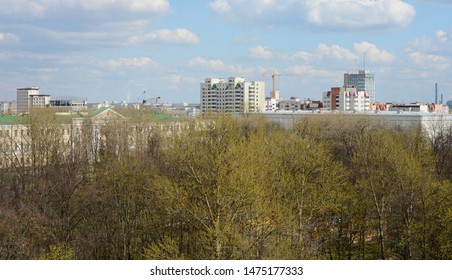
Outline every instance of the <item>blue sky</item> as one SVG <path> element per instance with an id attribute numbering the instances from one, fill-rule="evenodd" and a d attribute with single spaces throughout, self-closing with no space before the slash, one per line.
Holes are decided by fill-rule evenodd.
<path id="1" fill-rule="evenodd" d="M 12 100 L 16 98 L 16 88 L 38 86 L 42 93 L 54 96 L 81 96 L 92 102 L 111 100 L 135 102 L 143 96 L 143 90 L 151 97 L 161 97 L 161 102 L 199 102 L 199 85 L 207 77 L 243 76 L 248 80 L 266 81 L 268 96 L 271 89 L 271 78 L 263 75 L 277 72 L 282 74 L 277 80 L 277 87 L 285 98 L 296 96 L 302 98 L 321 99 L 321 92 L 343 84 L 343 73 L 363 68 L 365 55 L 365 67 L 376 75 L 377 101 L 434 102 L 434 85 L 437 81 L 445 101 L 452 99 L 452 1 L 446 0 L 245 0 L 207 0 L 203 1 L 169 0 L 0 0 L 0 100 Z"/>

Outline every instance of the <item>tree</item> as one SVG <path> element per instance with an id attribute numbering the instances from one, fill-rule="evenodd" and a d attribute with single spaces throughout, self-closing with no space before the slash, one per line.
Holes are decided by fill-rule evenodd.
<path id="1" fill-rule="evenodd" d="M 418 128 L 412 128 L 402 131 L 380 127 L 362 135 L 357 144 L 357 151 L 353 159 L 353 165 L 356 170 L 357 192 L 361 195 L 363 200 L 368 202 L 372 207 L 369 212 L 371 220 L 375 220 L 376 229 L 379 247 L 379 255 L 380 259 L 393 258 L 402 258 L 406 259 L 419 258 L 415 245 L 415 237 L 412 233 L 412 226 L 423 218 L 426 213 L 422 210 L 425 191 L 434 185 L 434 180 L 431 175 L 433 171 L 433 163 L 426 139 Z"/>

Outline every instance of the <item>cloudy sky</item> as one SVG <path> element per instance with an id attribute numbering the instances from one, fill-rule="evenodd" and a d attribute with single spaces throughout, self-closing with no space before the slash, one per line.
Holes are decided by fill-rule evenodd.
<path id="1" fill-rule="evenodd" d="M 137 101 L 145 90 L 148 97 L 161 97 L 161 102 L 199 102 L 199 84 L 207 77 L 243 76 L 248 80 L 258 80 L 267 82 L 267 95 L 271 88 L 271 78 L 264 75 L 276 72 L 283 74 L 277 80 L 277 87 L 285 98 L 294 97 L 320 99 L 323 91 L 343 84 L 343 72 L 351 72 L 365 67 L 376 75 L 377 101 L 434 102 L 434 83 L 438 83 L 445 100 L 452 99 L 452 0 L 217 0 L 13 0 L 0 0 L 0 100 L 12 100 L 16 98 L 16 88 L 38 86 L 43 94 L 86 97 L 90 103 L 108 100 Z"/>

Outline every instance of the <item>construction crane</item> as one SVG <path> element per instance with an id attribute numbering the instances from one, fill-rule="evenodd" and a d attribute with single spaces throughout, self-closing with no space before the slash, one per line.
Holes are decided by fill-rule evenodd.
<path id="1" fill-rule="evenodd" d="M 144 99 L 142 101 L 142 105 L 150 104 L 151 105 L 158 105 L 159 103 L 160 97 L 154 97 L 156 98 Z"/>
<path id="2" fill-rule="evenodd" d="M 146 91 L 143 91 L 143 96 L 142 103 L 143 107 L 145 105 L 153 105 L 157 106 L 160 99 L 160 97 L 152 97 L 147 99 L 146 96 Z"/>
<path id="3" fill-rule="evenodd" d="M 156 108 L 160 106 L 159 102 L 160 98 L 161 97 L 147 97 L 146 92 L 147 91 L 143 91 L 141 99 L 140 97 L 139 97 L 136 104 L 133 106 L 137 109 L 139 109 L 145 107 L 151 107 Z"/>
<path id="4" fill-rule="evenodd" d="M 294 76 L 299 77 L 302 75 L 292 74 L 285 74 L 274 72 L 271 74 L 267 74 L 265 73 L 261 75 L 264 76 L 271 76 L 272 78 L 272 89 L 271 96 L 269 96 L 273 99 L 280 99 L 279 91 L 277 90 L 276 89 L 276 77 L 281 76 Z"/>
<path id="5" fill-rule="evenodd" d="M 279 99 L 279 92 L 276 91 L 276 78 L 277 76 L 281 76 L 282 74 L 274 72 L 275 73 L 269 74 L 262 74 L 262 76 L 271 76 L 272 78 L 272 87 L 271 98 L 275 99 Z"/>

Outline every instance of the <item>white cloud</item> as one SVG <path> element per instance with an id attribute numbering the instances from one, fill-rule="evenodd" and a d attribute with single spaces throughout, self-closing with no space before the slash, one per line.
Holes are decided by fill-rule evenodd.
<path id="1" fill-rule="evenodd" d="M 437 70 L 441 71 L 446 70 L 450 67 L 450 63 L 448 61 L 446 57 L 435 55 L 424 54 L 420 52 L 411 52 L 409 55 L 410 58 L 417 66 L 425 68 L 429 68 L 431 67 Z"/>
<path id="2" fill-rule="evenodd" d="M 227 70 L 227 68 L 224 62 L 218 59 L 208 59 L 198 56 L 199 57 L 192 58 L 188 63 L 189 66 L 195 67 L 199 67 L 211 70 L 219 71 L 223 71 Z"/>
<path id="3" fill-rule="evenodd" d="M 168 0 L 82 0 L 78 2 L 82 7 L 88 10 L 98 10 L 107 8 L 112 7 L 118 7 L 123 8 L 132 12 L 142 12 L 161 13 L 169 11 L 170 7 Z M 70 0 L 61 1 L 69 6 L 75 2 Z"/>
<path id="4" fill-rule="evenodd" d="M 171 89 L 175 89 L 179 88 L 179 85 L 182 84 L 183 80 L 183 76 L 179 75 L 171 75 L 168 79 L 170 86 Z"/>
<path id="5" fill-rule="evenodd" d="M 427 36 L 424 36 L 416 38 L 411 42 L 410 43 L 410 49 L 425 50 L 423 51 L 428 50 L 437 49 L 437 44 L 433 42 L 431 38 L 428 38 Z"/>
<path id="6" fill-rule="evenodd" d="M 100 10 L 108 8 L 117 8 L 124 9 L 130 12 L 163 13 L 170 11 L 170 5 L 168 0 L 81 0 L 77 1 L 73 0 L 16 0 L 14 1 L 0 1 L 0 14 L 9 15 L 25 14 L 37 17 L 44 17 L 48 11 L 63 8 L 67 8 L 71 9 L 76 8 L 81 8 L 87 10 Z"/>
<path id="7" fill-rule="evenodd" d="M 296 59 L 299 58 L 303 59 L 303 60 L 307 61 L 312 58 L 312 54 L 308 52 L 304 51 L 299 51 L 297 52 L 291 56 Z"/>
<path id="8" fill-rule="evenodd" d="M 439 42 L 444 43 L 452 41 L 452 28 L 448 31 L 439 30 L 436 32 L 436 36 Z"/>
<path id="9" fill-rule="evenodd" d="M 36 69 L 37 72 L 49 74 L 47 73 L 55 73 L 59 71 L 59 69 L 57 68 L 39 68 L 41 69 Z"/>
<path id="10" fill-rule="evenodd" d="M 263 59 L 269 59 L 273 58 L 273 53 L 266 48 L 262 46 L 257 46 L 257 47 L 249 49 L 249 54 L 252 58 Z"/>
<path id="11" fill-rule="evenodd" d="M 329 71 L 324 69 L 313 68 L 312 66 L 304 65 L 298 65 L 287 68 L 284 72 L 286 72 L 285 73 L 302 77 L 307 77 L 326 78 L 330 78 L 335 75 L 333 74 Z"/>
<path id="12" fill-rule="evenodd" d="M 395 60 L 395 56 L 389 52 L 385 50 L 381 50 L 375 45 L 365 41 L 360 43 L 356 43 L 353 45 L 355 50 L 359 53 L 361 54 L 365 54 L 365 56 L 366 60 L 372 63 L 390 63 L 394 61 Z"/>
<path id="13" fill-rule="evenodd" d="M 199 39 L 196 34 L 186 29 L 182 28 L 178 28 L 173 30 L 165 29 L 160 30 L 148 33 L 141 36 L 134 36 L 129 38 L 128 42 L 135 44 L 140 44 L 148 42 L 152 42 L 174 44 L 195 44 L 199 43 Z"/>
<path id="14" fill-rule="evenodd" d="M 452 27 L 447 31 L 441 30 L 437 30 L 434 35 L 428 36 L 424 36 L 416 38 L 409 43 L 409 47 L 404 51 L 411 53 L 416 53 L 416 52 L 428 54 L 433 54 L 443 56 L 452 56 Z"/>
<path id="15" fill-rule="evenodd" d="M 19 42 L 20 40 L 20 39 L 17 35 L 10 33 L 6 33 L 0 32 L 0 43 L 4 42 L 5 43 L 12 43 Z"/>
<path id="16" fill-rule="evenodd" d="M 329 62 L 342 62 L 344 63 L 356 61 L 362 57 L 363 53 L 366 53 L 366 60 L 373 63 L 390 63 L 395 60 L 395 56 L 388 51 L 379 49 L 377 46 L 368 42 L 353 43 L 353 49 L 351 50 L 336 44 L 329 45 L 324 43 L 319 43 L 316 50 L 309 52 L 301 50 L 294 53 L 281 53 L 277 52 L 275 55 L 276 57 L 288 60 L 301 59 L 307 62 L 321 63 L 326 61 Z"/>
<path id="17" fill-rule="evenodd" d="M 199 80 L 198 78 L 190 77 L 174 74 L 175 75 L 171 75 L 165 79 L 169 80 L 168 81 L 170 86 L 170 89 L 175 90 L 180 89 L 182 84 L 185 88 L 187 84 L 196 85 L 194 84 L 199 84 Z"/>
<path id="18" fill-rule="evenodd" d="M 106 62 L 106 66 L 113 68 L 129 67 L 134 68 L 145 68 L 145 67 L 155 63 L 150 58 L 146 57 L 142 57 L 138 58 L 120 58 L 116 60 L 111 59 Z"/>
<path id="19" fill-rule="evenodd" d="M 13 1 L 0 1 L 0 14 L 4 15 L 25 14 L 35 17 L 44 17 L 46 9 L 46 4 L 42 1 L 19 0 Z M 52 2 L 50 5 L 54 5 Z"/>
<path id="20" fill-rule="evenodd" d="M 187 64 L 189 68 L 193 68 L 199 70 L 210 72 L 213 71 L 225 73 L 227 75 L 244 76 L 248 76 L 254 74 L 257 68 L 244 68 L 239 65 L 228 65 L 219 59 L 209 59 L 199 56 L 191 59 Z"/>
<path id="21" fill-rule="evenodd" d="M 405 26 L 411 23 L 416 13 L 414 7 L 407 3 L 401 0 L 337 0 L 333 1 L 323 0 L 302 0 L 298 1 L 290 0 L 252 0 L 248 1 L 238 0 L 216 0 L 210 3 L 210 8 L 219 14 L 219 16 L 239 22 L 243 24 L 255 24 L 267 26 L 276 25 L 303 25 L 314 26 L 319 29 L 326 29 L 344 31 L 352 30 L 389 29 Z"/>
<path id="22" fill-rule="evenodd" d="M 355 54 L 348 50 L 335 44 L 329 46 L 323 43 L 322 43 L 318 45 L 318 50 L 320 58 L 328 58 L 332 59 L 336 61 L 352 61 L 358 58 Z"/>
<path id="23" fill-rule="evenodd" d="M 228 0 L 216 0 L 213 2 L 209 3 L 209 5 L 214 11 L 222 13 L 227 12 L 229 12 L 231 9 L 230 4 L 229 6 Z"/>
<path id="24" fill-rule="evenodd" d="M 449 37 L 447 32 L 440 30 L 436 32 L 437 39 L 441 42 L 447 42 L 449 38 L 447 37 Z"/>
<path id="25" fill-rule="evenodd" d="M 279 58 L 286 60 L 292 60 L 301 59 L 305 61 L 308 61 L 314 57 L 313 54 L 309 53 L 309 52 L 301 50 L 294 53 L 288 52 L 280 52 L 276 53 L 276 56 Z"/>
<path id="26" fill-rule="evenodd" d="M 307 10 L 307 20 L 310 24 L 321 27 L 338 30 L 344 29 L 359 30 L 363 30 L 371 28 L 389 28 L 409 25 L 416 14 L 414 7 L 400 0 L 381 0 L 377 1 L 365 0 L 338 0 L 334 1 L 320 0 L 310 1 L 305 1 Z"/>
<path id="27" fill-rule="evenodd" d="M 250 14 L 248 15 L 258 14 L 258 15 L 273 11 L 283 11 L 287 9 L 294 1 L 290 0 L 283 0 L 285 1 L 277 0 L 249 0 L 245 1 L 241 0 L 216 0 L 209 3 L 211 9 L 218 13 L 224 13 L 228 12 L 237 13 L 241 13 L 242 12 Z"/>

